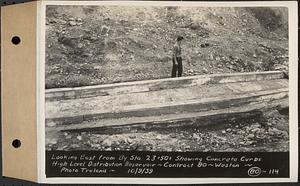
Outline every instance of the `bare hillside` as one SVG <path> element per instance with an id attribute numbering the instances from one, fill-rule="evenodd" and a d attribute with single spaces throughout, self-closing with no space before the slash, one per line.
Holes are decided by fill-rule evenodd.
<path id="1" fill-rule="evenodd" d="M 109 6 L 102 7 L 92 6 L 47 6 L 46 33 L 46 88 L 50 88 L 84 86 L 109 83 L 162 78 L 170 77 L 172 64 L 171 55 L 172 46 L 177 35 L 184 35 L 183 47 L 183 54 L 184 76 L 207 74 L 274 70 L 278 69 L 288 71 L 288 13 L 286 8 L 233 8 L 165 7 L 141 7 L 137 6 L 131 7 Z"/>

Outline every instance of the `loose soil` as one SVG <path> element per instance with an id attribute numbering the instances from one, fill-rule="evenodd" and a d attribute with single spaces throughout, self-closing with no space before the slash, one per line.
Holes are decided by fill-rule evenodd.
<path id="1" fill-rule="evenodd" d="M 275 70 L 288 71 L 288 8 L 243 8 L 165 7 L 146 7 L 134 6 L 130 7 L 112 6 L 47 6 L 46 17 L 46 55 L 45 84 L 46 88 L 73 87 L 130 81 L 165 78 L 170 77 L 172 65 L 172 48 L 177 35 L 181 35 L 185 38 L 182 44 L 182 50 L 184 76 L 220 73 L 245 72 Z"/>

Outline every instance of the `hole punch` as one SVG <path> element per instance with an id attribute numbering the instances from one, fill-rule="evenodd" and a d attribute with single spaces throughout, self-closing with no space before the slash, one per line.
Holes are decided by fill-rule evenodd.
<path id="1" fill-rule="evenodd" d="M 19 139 L 15 139 L 14 141 L 13 139 L 12 146 L 15 148 L 19 148 L 21 145 L 21 141 Z"/>
<path id="2" fill-rule="evenodd" d="M 14 36 L 11 41 L 13 44 L 18 45 L 21 41 L 20 37 L 16 36 Z"/>

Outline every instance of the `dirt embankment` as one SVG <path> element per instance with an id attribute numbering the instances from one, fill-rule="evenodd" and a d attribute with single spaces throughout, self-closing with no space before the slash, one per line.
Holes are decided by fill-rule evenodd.
<path id="1" fill-rule="evenodd" d="M 288 35 L 287 10 L 283 8 L 211 8 L 171 7 L 125 7 L 114 6 L 110 7 L 80 6 L 68 6 L 64 7 L 54 6 L 47 7 L 46 33 L 46 88 L 71 87 L 140 80 L 163 78 L 169 77 L 171 73 L 171 50 L 177 35 L 184 35 L 183 50 L 184 76 L 206 74 L 274 70 L 279 69 L 287 71 L 288 63 Z"/>

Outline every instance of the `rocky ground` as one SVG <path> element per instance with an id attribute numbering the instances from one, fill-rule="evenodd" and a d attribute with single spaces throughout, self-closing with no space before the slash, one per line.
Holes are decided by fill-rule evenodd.
<path id="1" fill-rule="evenodd" d="M 46 88 L 71 87 L 140 80 L 163 78 L 169 77 L 171 73 L 172 62 L 171 58 L 174 41 L 177 35 L 182 35 L 185 39 L 182 45 L 183 52 L 184 76 L 207 74 L 275 70 L 288 70 L 288 34 L 287 9 L 283 8 L 202 8 L 180 7 L 130 7 L 108 6 L 103 7 L 89 6 L 47 6 L 46 33 Z"/>
<path id="2" fill-rule="evenodd" d="M 220 151 L 241 152 L 261 152 L 288 151 L 289 147 L 288 118 L 287 113 L 282 111 L 273 110 L 265 114 L 263 118 L 250 119 L 246 121 L 234 121 L 227 123 L 217 123 L 216 125 L 205 127 L 196 127 L 195 125 L 191 127 L 161 128 L 144 129 L 140 127 L 136 128 L 107 129 L 105 130 L 78 132 L 62 132 L 54 135 L 46 134 L 46 150 L 123 150 L 138 151 L 142 150 L 147 151 L 176 151 L 180 152 L 191 151 L 196 151 L 205 152 L 210 151 L 215 152 Z"/>

